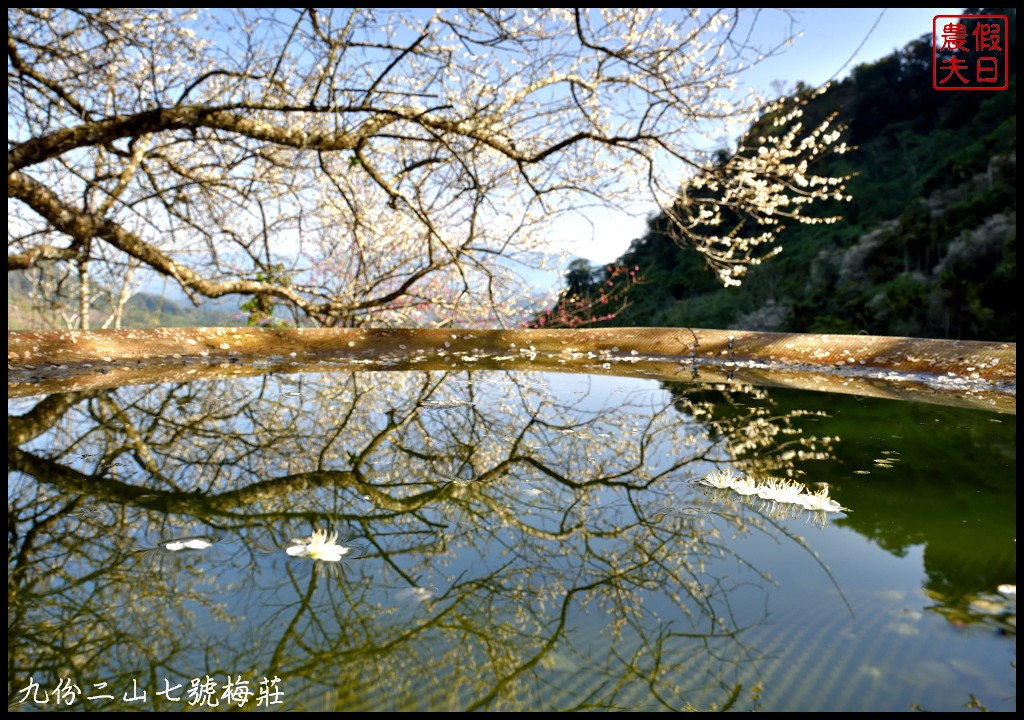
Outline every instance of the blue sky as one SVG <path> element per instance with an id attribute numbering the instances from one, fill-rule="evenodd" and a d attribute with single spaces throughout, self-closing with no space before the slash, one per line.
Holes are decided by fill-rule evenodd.
<path id="1" fill-rule="evenodd" d="M 855 65 L 875 61 L 903 47 L 912 40 L 931 33 L 933 16 L 963 13 L 963 8 L 801 8 L 789 10 L 795 22 L 794 29 L 802 35 L 779 56 L 767 59 L 750 73 L 750 81 L 768 90 L 773 79 L 783 79 L 790 85 L 800 80 L 810 85 L 818 85 L 832 78 L 843 79 Z M 762 28 L 754 31 L 767 42 L 782 40 L 788 26 L 778 12 L 761 14 Z"/>
<path id="2" fill-rule="evenodd" d="M 752 32 L 751 41 L 761 47 L 774 47 L 793 34 L 801 34 L 791 44 L 740 76 L 740 83 L 773 96 L 773 83 L 781 82 L 784 89 L 791 89 L 799 80 L 814 87 L 832 79 L 841 80 L 857 65 L 878 60 L 905 46 L 909 42 L 932 32 L 932 20 L 935 15 L 955 15 L 963 12 L 963 8 L 801 8 L 789 10 L 789 17 L 774 9 L 763 9 Z M 624 213 L 594 215 L 591 226 L 582 225 L 566 231 L 575 235 L 562 246 L 575 255 L 589 259 L 596 265 L 612 262 L 628 249 L 630 242 L 644 234 L 647 210 L 630 216 Z"/>

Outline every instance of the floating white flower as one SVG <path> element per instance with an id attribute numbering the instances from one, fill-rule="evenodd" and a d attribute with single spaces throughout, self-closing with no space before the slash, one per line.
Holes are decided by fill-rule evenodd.
<path id="1" fill-rule="evenodd" d="M 798 501 L 804 507 L 809 510 L 818 510 L 828 512 L 832 512 L 847 511 L 837 501 L 828 497 L 828 488 L 827 485 L 820 490 L 814 493 L 804 493 L 799 496 Z"/>
<path id="2" fill-rule="evenodd" d="M 293 539 L 291 546 L 286 549 L 288 555 L 298 557 L 308 557 L 318 561 L 337 562 L 351 550 L 344 546 L 337 544 L 338 534 L 334 533 L 328 534 L 326 530 L 315 530 L 309 538 Z"/>
<path id="3" fill-rule="evenodd" d="M 210 539 L 203 537 L 190 537 L 170 541 L 163 543 L 164 549 L 172 552 L 176 552 L 184 550 L 201 550 L 209 548 L 213 543 Z"/>
<path id="4" fill-rule="evenodd" d="M 202 551 L 208 549 L 216 542 L 215 538 L 206 536 L 191 536 L 164 540 L 154 547 L 139 549 L 140 556 L 147 562 L 156 562 L 160 559 L 170 554 L 186 554 L 197 551 Z"/>
<path id="5" fill-rule="evenodd" d="M 757 493 L 760 498 L 782 503 L 796 503 L 800 501 L 799 499 L 806 488 L 801 483 L 780 478 L 769 477 L 762 483 L 758 486 Z"/>
<path id="6" fill-rule="evenodd" d="M 749 476 L 744 476 L 734 480 L 731 487 L 732 490 L 742 495 L 753 495 L 758 493 L 758 487 L 753 478 Z"/>
<path id="7" fill-rule="evenodd" d="M 716 471 L 708 474 L 703 479 L 699 480 L 700 483 L 718 489 L 732 489 L 734 483 L 738 478 L 730 468 L 722 471 Z"/>
<path id="8" fill-rule="evenodd" d="M 766 501 L 796 505 L 811 511 L 833 512 L 848 511 L 835 500 L 829 497 L 827 484 L 817 492 L 808 492 L 806 486 L 797 481 L 771 477 L 758 481 L 749 476 L 740 477 L 728 470 L 711 472 L 698 482 L 704 485 L 718 489 L 727 489 L 745 496 L 756 495 Z"/>

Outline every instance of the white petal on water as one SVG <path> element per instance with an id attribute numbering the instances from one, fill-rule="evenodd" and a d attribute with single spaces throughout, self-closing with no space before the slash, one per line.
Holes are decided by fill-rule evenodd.
<path id="1" fill-rule="evenodd" d="M 433 597 L 436 593 L 436 588 L 415 587 L 402 590 L 397 595 L 397 599 L 403 599 L 410 598 L 419 602 L 425 602 Z"/>
<path id="2" fill-rule="evenodd" d="M 190 538 L 183 538 L 169 541 L 163 544 L 163 547 L 170 552 L 176 552 L 184 550 L 201 550 L 209 548 L 213 543 L 208 539 L 200 537 L 192 537 Z"/>

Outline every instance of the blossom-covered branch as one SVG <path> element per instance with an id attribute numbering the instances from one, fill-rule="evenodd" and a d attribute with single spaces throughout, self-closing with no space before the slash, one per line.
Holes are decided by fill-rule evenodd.
<path id="1" fill-rule="evenodd" d="M 795 115 L 782 118 L 786 132 L 720 166 L 708 162 L 697 141 L 708 126 L 746 128 L 765 108 L 761 99 L 736 93 L 737 73 L 777 48 L 749 48 L 734 41 L 741 13 L 642 8 L 608 9 L 245 9 L 235 10 L 24 8 L 9 11 L 9 272 L 63 263 L 79 277 L 80 325 L 87 328 L 90 284 L 128 287 L 126 268 L 144 267 L 177 283 L 194 301 L 234 293 L 262 308 L 283 304 L 300 321 L 333 326 L 378 325 L 511 324 L 531 313 L 521 271 L 545 265 L 552 223 L 596 204 L 609 207 L 642 199 L 679 211 L 679 238 L 702 252 L 728 283 L 762 256 L 749 249 L 773 241 L 773 218 L 807 219 L 806 204 L 843 192 L 843 181 L 811 176 L 807 164 L 838 142 L 834 132 L 800 133 Z M 765 235 L 747 239 L 705 231 L 716 221 L 716 207 L 741 210 L 766 221 Z M 73 292 L 71 282 L 50 286 L 52 294 Z"/>

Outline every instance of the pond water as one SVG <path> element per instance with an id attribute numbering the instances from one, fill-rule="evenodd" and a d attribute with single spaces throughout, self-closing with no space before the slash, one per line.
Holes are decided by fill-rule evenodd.
<path id="1" fill-rule="evenodd" d="M 1016 426 L 1014 413 L 791 389 L 551 372 L 334 370 L 88 390 L 9 398 L 8 545 L 9 605 L 9 710 L 36 710 L 487 711 L 911 711 L 1016 710 Z M 813 495 L 833 501 L 809 510 L 800 499 Z M 770 484 L 791 494 L 771 498 Z"/>

